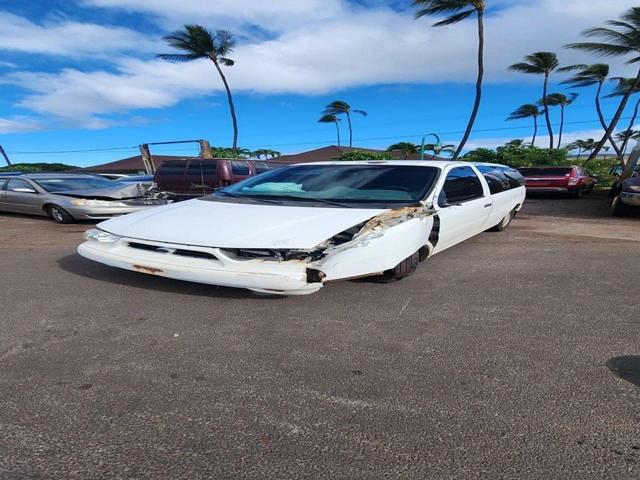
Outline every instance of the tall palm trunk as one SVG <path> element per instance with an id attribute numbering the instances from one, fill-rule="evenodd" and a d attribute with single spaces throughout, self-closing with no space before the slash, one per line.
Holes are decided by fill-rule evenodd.
<path id="1" fill-rule="evenodd" d="M 538 122 L 537 115 L 535 115 L 533 116 L 534 122 L 534 131 L 533 133 L 531 145 L 534 146 L 535 144 L 536 139 L 538 130 Z"/>
<path id="2" fill-rule="evenodd" d="M 338 146 L 341 146 L 340 137 L 339 125 L 337 120 L 337 118 L 335 122 L 334 122 L 336 126 L 337 138 Z"/>
<path id="3" fill-rule="evenodd" d="M 558 136 L 557 149 L 560 149 L 562 140 L 564 121 L 564 117 L 565 105 L 560 105 L 561 111 L 561 118 L 559 132 Z"/>
<path id="4" fill-rule="evenodd" d="M 478 50 L 478 70 L 476 84 L 476 89 L 474 105 L 463 137 L 452 158 L 455 159 L 460 155 L 470 135 L 480 106 L 482 93 L 482 87 L 484 72 L 484 24 L 483 22 L 484 10 L 477 10 Z"/>
<path id="5" fill-rule="evenodd" d="M 632 93 L 634 92 L 640 83 L 640 68 L 630 89 L 624 94 L 619 106 L 613 118 L 605 132 L 605 134 L 585 162 L 585 164 L 594 159 L 606 142 L 611 136 L 617 125 Z M 622 163 L 625 164 L 624 158 L 622 158 Z"/>
<path id="6" fill-rule="evenodd" d="M 232 150 L 237 153 L 237 146 L 238 130 L 236 114 L 233 100 L 229 85 L 217 61 L 211 59 L 215 66 L 223 82 L 227 95 L 233 126 L 234 135 L 233 136 L 233 141 Z"/>
<path id="7" fill-rule="evenodd" d="M 352 148 L 352 125 L 350 115 L 350 114 L 347 110 L 346 114 L 348 122 L 349 132 L 349 147 Z"/>
<path id="8" fill-rule="evenodd" d="M 549 110 L 546 99 L 547 95 L 548 83 L 549 74 L 545 72 L 543 87 L 543 95 L 542 99 L 546 123 L 549 136 L 549 148 L 552 149 L 554 148 L 554 144 L 553 133 L 550 120 Z"/>
<path id="9" fill-rule="evenodd" d="M 606 132 L 607 127 L 602 111 L 601 107 L 600 96 L 603 84 L 602 82 L 599 82 L 595 97 L 596 109 L 602 127 Z M 617 145 L 611 136 L 609 136 L 608 140 L 618 156 L 620 157 L 623 155 L 621 149 Z"/>
<path id="10" fill-rule="evenodd" d="M 629 132 L 632 128 L 636 120 L 640 106 L 640 98 L 636 103 L 635 105 L 634 112 L 631 118 L 627 132 Z M 628 134 L 625 138 L 621 147 L 623 160 L 624 162 L 624 156 L 626 153 L 627 148 L 629 140 L 632 138 Z"/>

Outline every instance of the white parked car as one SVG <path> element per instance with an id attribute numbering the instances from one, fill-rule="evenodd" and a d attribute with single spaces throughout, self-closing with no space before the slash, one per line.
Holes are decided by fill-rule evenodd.
<path id="1" fill-rule="evenodd" d="M 387 280 L 397 280 L 414 272 L 419 262 L 488 229 L 503 230 L 522 206 L 525 196 L 524 180 L 518 172 L 506 166 L 452 161 L 372 161 L 350 162 L 337 161 L 294 165 L 270 171 L 216 191 L 212 195 L 108 220 L 85 233 L 86 241 L 77 248 L 80 256 L 112 266 L 177 279 L 278 294 L 305 294 L 316 292 L 328 281 L 375 275 Z"/>

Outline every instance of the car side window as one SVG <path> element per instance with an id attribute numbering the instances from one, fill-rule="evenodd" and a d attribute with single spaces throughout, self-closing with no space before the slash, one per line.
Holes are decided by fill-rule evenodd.
<path id="1" fill-rule="evenodd" d="M 484 193 L 481 181 L 471 167 L 456 167 L 448 173 L 438 200 L 439 206 L 464 202 L 483 197 Z"/>
<path id="2" fill-rule="evenodd" d="M 34 190 L 33 186 L 31 185 L 26 181 L 22 179 L 9 179 L 6 190 L 10 191 L 17 188 L 27 188 L 33 190 Z"/>
<path id="3" fill-rule="evenodd" d="M 483 174 L 483 175 L 489 187 L 491 195 L 496 194 L 510 189 L 511 187 L 510 183 L 506 175 L 495 167 L 486 165 L 479 165 L 475 167 Z"/>
<path id="4" fill-rule="evenodd" d="M 217 162 L 213 161 L 192 161 L 189 165 L 187 172 L 188 175 L 202 175 L 206 176 L 215 174 L 216 170 Z"/>
<path id="5" fill-rule="evenodd" d="M 164 162 L 158 170 L 158 173 L 165 175 L 183 175 L 186 167 L 186 162 Z"/>
<path id="6" fill-rule="evenodd" d="M 506 167 L 498 167 L 498 170 L 504 174 L 510 184 L 510 188 L 516 188 L 524 186 L 525 182 L 524 176 L 518 171 L 512 168 Z"/>
<path id="7" fill-rule="evenodd" d="M 245 176 L 250 174 L 250 171 L 248 162 L 244 161 L 231 161 L 232 171 L 233 175 L 241 175 Z"/>
<path id="8" fill-rule="evenodd" d="M 4 189 L 5 183 L 6 185 L 7 180 L 5 179 L 0 178 L 0 191 Z"/>

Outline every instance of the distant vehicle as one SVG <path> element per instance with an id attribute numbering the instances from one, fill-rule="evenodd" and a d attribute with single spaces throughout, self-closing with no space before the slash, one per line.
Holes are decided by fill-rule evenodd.
<path id="1" fill-rule="evenodd" d="M 593 191 L 597 183 L 597 178 L 587 170 L 579 166 L 541 166 L 539 167 L 521 167 L 517 170 L 524 176 L 527 192 L 532 193 L 536 192 L 545 193 L 563 193 L 568 195 L 573 198 L 581 198 L 583 194 L 587 194 Z"/>
<path id="2" fill-rule="evenodd" d="M 166 161 L 156 170 L 154 178 L 159 190 L 169 192 L 179 199 L 185 199 L 203 196 L 211 193 L 218 188 L 232 184 L 254 175 L 261 173 L 270 169 L 266 162 L 240 159 L 214 159 L 192 158 L 193 159 L 174 160 Z"/>
<path id="3" fill-rule="evenodd" d="M 0 211 L 48 216 L 58 223 L 72 223 L 77 220 L 102 220 L 148 208 L 168 204 L 167 200 L 160 195 L 151 193 L 144 187 L 139 184 L 123 184 L 92 175 L 78 174 L 63 174 L 46 173 L 41 174 L 23 174 L 0 177 Z"/>
<path id="4" fill-rule="evenodd" d="M 612 193 L 611 209 L 614 216 L 624 216 L 630 213 L 634 210 L 640 211 L 640 176 L 635 176 L 622 181 Z"/>
<path id="5" fill-rule="evenodd" d="M 85 242 L 78 247 L 79 255 L 110 266 L 187 281 L 241 288 L 282 295 L 315 293 L 328 281 L 379 274 L 384 281 L 398 280 L 413 273 L 421 261 L 486 230 L 503 231 L 523 205 L 525 195 L 524 180 L 518 172 L 505 166 L 452 161 L 407 161 L 318 162 L 282 167 L 223 188 L 208 196 L 103 222 L 85 233 Z"/>

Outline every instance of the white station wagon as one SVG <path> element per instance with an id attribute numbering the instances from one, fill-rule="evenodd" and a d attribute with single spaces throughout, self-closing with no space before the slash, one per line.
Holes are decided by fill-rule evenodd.
<path id="1" fill-rule="evenodd" d="M 207 196 L 107 220 L 85 233 L 86 241 L 77 248 L 81 256 L 110 266 L 187 281 L 248 289 L 259 292 L 289 295 L 315 293 L 328 281 L 376 275 L 383 280 L 398 280 L 414 272 L 419 262 L 486 230 L 504 230 L 523 205 L 525 195 L 524 180 L 517 171 L 502 165 L 447 161 L 372 161 L 350 162 L 336 161 L 292 165 L 267 172 L 219 190 Z"/>

